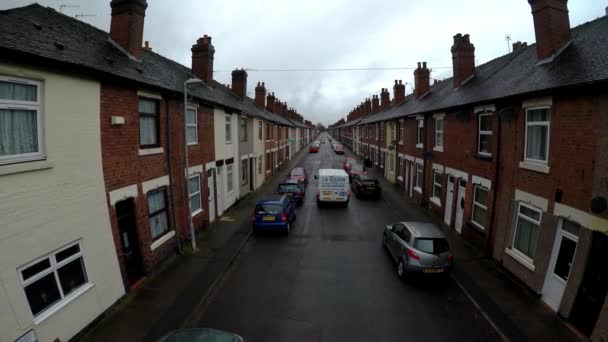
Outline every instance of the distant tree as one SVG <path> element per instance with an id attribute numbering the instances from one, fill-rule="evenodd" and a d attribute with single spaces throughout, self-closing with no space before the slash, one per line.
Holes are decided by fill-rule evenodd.
<path id="1" fill-rule="evenodd" d="M 321 132 L 324 132 L 326 129 L 326 127 L 320 122 L 319 121 L 316 125 L 317 130 Z"/>

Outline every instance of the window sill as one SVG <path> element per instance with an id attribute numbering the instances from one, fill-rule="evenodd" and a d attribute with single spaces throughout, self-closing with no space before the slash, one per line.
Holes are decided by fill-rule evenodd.
<path id="1" fill-rule="evenodd" d="M 198 209 L 191 213 L 191 216 L 194 217 L 198 215 L 204 211 L 202 209 Z"/>
<path id="2" fill-rule="evenodd" d="M 163 147 L 160 147 L 156 148 L 151 148 L 139 149 L 138 154 L 139 156 L 143 156 L 160 154 L 164 153 L 164 151 Z"/>
<path id="3" fill-rule="evenodd" d="M 444 152 L 443 147 L 444 146 L 434 146 L 433 149 L 433 151 L 440 152 Z"/>
<path id="4" fill-rule="evenodd" d="M 439 198 L 435 197 L 431 197 L 430 200 L 430 202 L 439 207 L 441 207 L 441 202 Z"/>
<path id="5" fill-rule="evenodd" d="M 39 161 L 26 162 L 20 163 L 0 166 L 0 176 L 13 174 L 33 171 L 49 169 L 54 167 L 53 162 L 46 160 L 41 160 Z"/>
<path id="6" fill-rule="evenodd" d="M 176 231 L 172 230 L 166 233 L 155 241 L 150 245 L 150 250 L 153 251 L 160 247 L 162 245 L 169 240 L 175 236 L 175 232 Z"/>
<path id="7" fill-rule="evenodd" d="M 34 325 L 39 325 L 50 317 L 86 292 L 90 289 L 94 287 L 94 283 L 87 283 L 82 286 L 67 296 L 61 301 L 48 309 L 38 316 L 34 317 Z"/>
<path id="8" fill-rule="evenodd" d="M 418 148 L 422 149 L 423 148 L 423 144 L 416 144 L 416 148 Z"/>
<path id="9" fill-rule="evenodd" d="M 199 144 L 199 142 L 189 142 L 188 144 L 189 148 L 191 146 L 198 146 Z"/>
<path id="10" fill-rule="evenodd" d="M 530 162 L 526 161 L 523 161 L 518 164 L 520 168 L 529 170 L 548 174 L 550 170 L 550 168 L 548 165 L 539 163 Z"/>
<path id="11" fill-rule="evenodd" d="M 399 142 L 398 144 L 402 146 L 404 145 L 403 142 Z"/>
<path id="12" fill-rule="evenodd" d="M 529 270 L 533 272 L 535 271 L 535 267 L 534 264 L 529 261 L 527 257 L 524 257 L 520 255 L 520 253 L 506 247 L 505 252 L 505 253 L 510 256 Z"/>
<path id="13" fill-rule="evenodd" d="M 472 220 L 468 222 L 472 228 L 473 227 L 475 230 L 486 233 L 485 232 L 485 227 L 484 227 L 476 222 Z"/>
<path id="14" fill-rule="evenodd" d="M 420 194 L 422 193 L 422 189 L 421 188 L 416 186 L 415 188 L 414 186 L 414 191 L 420 193 Z"/>
<path id="15" fill-rule="evenodd" d="M 474 156 L 474 158 L 479 160 L 486 161 L 492 161 L 492 159 L 493 159 L 491 154 L 484 154 L 476 153 Z"/>

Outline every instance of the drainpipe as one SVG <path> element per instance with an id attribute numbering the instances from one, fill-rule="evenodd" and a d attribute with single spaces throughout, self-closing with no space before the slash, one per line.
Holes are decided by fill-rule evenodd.
<path id="1" fill-rule="evenodd" d="M 496 202 L 498 190 L 498 186 L 500 170 L 500 159 L 501 127 L 501 119 L 497 111 L 495 114 L 498 122 L 497 133 L 497 140 L 495 171 L 493 189 L 494 187 L 492 209 L 490 224 L 488 230 L 489 241 L 486 244 L 486 252 L 491 258 L 493 250 L 493 245 L 492 240 L 494 239 L 493 235 L 495 232 L 494 221 L 496 214 Z"/>
<path id="2" fill-rule="evenodd" d="M 172 204 L 171 209 L 172 207 L 171 213 L 172 227 L 177 230 L 176 219 L 176 214 L 175 212 L 177 203 L 174 188 L 174 180 L 172 164 L 171 157 L 172 156 L 171 151 L 171 133 L 170 135 L 171 128 L 170 123 L 169 104 L 169 100 L 165 101 L 166 113 L 166 122 L 167 130 L 166 128 L 167 150 L 167 159 L 170 187 L 169 187 L 171 195 Z M 181 242 L 179 234 L 176 234 L 176 244 L 178 253 L 182 254 L 182 249 Z"/>
<path id="3" fill-rule="evenodd" d="M 421 198 L 421 204 L 424 208 L 428 203 L 425 196 L 427 195 L 427 182 L 426 184 L 427 176 L 427 168 L 429 163 L 425 157 L 429 151 L 427 149 L 429 145 L 428 140 L 429 140 L 428 127 L 429 127 L 428 120 L 428 116 L 425 112 L 423 119 L 423 123 L 424 127 L 423 132 L 424 132 L 423 145 L 423 154 L 422 159 L 424 163 L 423 166 L 423 176 Z"/>

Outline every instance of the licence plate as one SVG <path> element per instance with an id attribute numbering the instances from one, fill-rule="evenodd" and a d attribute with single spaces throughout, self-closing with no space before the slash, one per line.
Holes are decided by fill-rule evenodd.
<path id="1" fill-rule="evenodd" d="M 275 217 L 273 216 L 264 216 L 263 219 L 263 221 L 275 221 Z"/>
<path id="2" fill-rule="evenodd" d="M 428 268 L 423 271 L 426 273 L 439 273 L 443 272 L 444 269 L 442 268 Z"/>
<path id="3" fill-rule="evenodd" d="M 326 196 L 331 196 L 332 194 L 332 192 L 330 191 L 323 191 L 323 195 Z"/>
<path id="4" fill-rule="evenodd" d="M 366 188 L 369 190 L 374 190 L 377 188 L 373 186 L 370 186 Z"/>

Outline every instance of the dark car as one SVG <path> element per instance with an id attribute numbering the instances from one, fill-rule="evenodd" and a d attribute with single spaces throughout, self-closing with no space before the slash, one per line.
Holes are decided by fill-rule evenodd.
<path id="1" fill-rule="evenodd" d="M 278 185 L 278 189 L 277 190 L 278 194 L 287 196 L 292 198 L 298 205 L 302 205 L 305 194 L 305 186 L 300 180 L 296 179 L 290 179 L 284 181 Z"/>
<path id="2" fill-rule="evenodd" d="M 254 233 L 263 230 L 280 230 L 289 233 L 291 228 L 291 224 L 296 218 L 295 202 L 289 197 L 281 195 L 276 195 L 264 199 L 257 202 L 252 217 L 252 226 Z"/>
<path id="3" fill-rule="evenodd" d="M 290 171 L 288 179 L 295 179 L 301 181 L 305 186 L 308 184 L 308 180 L 306 172 L 304 168 L 302 167 L 295 167 Z"/>
<path id="4" fill-rule="evenodd" d="M 354 175 L 352 179 L 351 187 L 353 192 L 357 198 L 364 196 L 369 196 L 379 198 L 381 194 L 381 188 L 378 180 L 371 177 L 367 175 Z"/>

